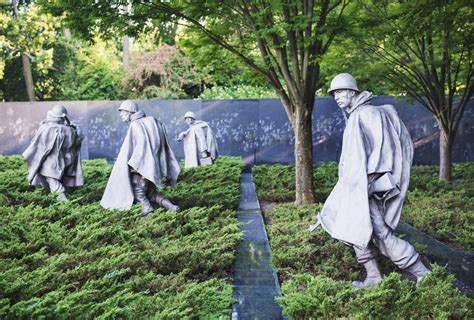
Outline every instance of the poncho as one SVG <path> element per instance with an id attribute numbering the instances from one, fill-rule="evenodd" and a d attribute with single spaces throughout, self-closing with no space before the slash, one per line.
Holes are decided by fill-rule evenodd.
<path id="1" fill-rule="evenodd" d="M 130 174 L 130 169 L 135 171 L 145 178 L 153 183 L 157 187 L 164 188 L 163 179 L 165 178 L 169 181 L 172 187 L 174 187 L 180 172 L 180 167 L 173 151 L 169 145 L 165 129 L 161 122 L 150 116 L 146 116 L 142 111 L 133 114 L 130 125 L 116 160 L 100 203 L 105 208 L 112 208 L 125 210 L 131 207 L 134 200 L 134 196 Z"/>
<path id="2" fill-rule="evenodd" d="M 64 124 L 62 120 L 55 120 L 47 119 L 41 123 L 39 128 L 29 145 L 22 155 L 26 160 L 29 172 L 28 180 L 31 185 L 42 185 L 47 187 L 46 182 L 37 175 L 57 179 L 65 186 L 70 187 L 83 186 L 83 176 L 81 163 L 80 150 L 83 137 L 74 126 Z"/>
<path id="3" fill-rule="evenodd" d="M 201 157 L 201 151 L 207 150 L 210 154 L 211 159 L 214 161 L 218 156 L 218 149 L 216 140 L 214 134 L 212 130 L 209 126 L 207 122 L 196 120 L 185 133 L 186 134 L 183 140 L 184 145 L 185 163 L 185 167 L 188 168 L 199 166 L 199 160 Z"/>
<path id="4" fill-rule="evenodd" d="M 407 129 L 401 121 L 394 107 L 390 105 L 374 106 L 370 104 L 372 96 L 369 92 L 363 92 L 358 95 L 354 105 L 349 112 L 349 118 L 343 136 L 343 142 L 339 166 L 339 178 L 337 183 L 325 203 L 318 217 L 323 228 L 334 238 L 365 248 L 368 244 L 372 235 L 372 227 L 369 204 L 369 195 L 373 195 L 382 201 L 385 222 L 391 229 L 395 229 L 399 221 L 402 207 L 409 183 L 410 171 L 413 155 L 413 144 Z M 373 173 L 380 177 L 369 185 L 367 177 Z"/>

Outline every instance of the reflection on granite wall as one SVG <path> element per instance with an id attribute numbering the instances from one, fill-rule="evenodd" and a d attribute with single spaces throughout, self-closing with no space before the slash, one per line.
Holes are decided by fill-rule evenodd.
<path id="1" fill-rule="evenodd" d="M 177 135 L 188 127 L 182 118 L 187 111 L 193 111 L 198 118 L 208 122 L 215 132 L 218 141 L 220 154 L 240 156 L 249 164 L 276 163 L 293 163 L 294 136 L 286 114 L 279 100 L 275 99 L 242 99 L 238 100 L 160 100 L 140 101 L 139 106 L 148 114 L 154 116 L 164 123 L 171 141 L 171 145 L 180 160 L 184 157 L 182 144 L 176 141 Z M 117 155 L 128 126 L 121 122 L 117 111 L 120 101 L 81 101 L 79 102 L 63 102 L 70 114 L 70 119 L 80 126 L 86 137 L 82 150 L 83 159 L 105 158 L 112 162 Z M 25 149 L 41 121 L 45 118 L 46 114 L 57 102 L 16 102 L 14 103 L 0 103 L 0 109 L 3 115 L 0 119 L 0 154 L 6 155 L 19 154 Z M 415 164 L 438 164 L 438 145 L 439 132 L 436 122 L 431 114 L 419 105 L 397 100 L 392 97 L 376 97 L 373 104 L 394 104 L 410 132 L 415 145 Z M 343 116 L 332 97 L 316 98 L 313 116 L 313 141 L 315 162 L 337 161 L 340 154 L 344 121 Z M 466 111 L 455 141 L 453 159 L 458 162 L 474 161 L 474 113 L 472 100 Z"/>

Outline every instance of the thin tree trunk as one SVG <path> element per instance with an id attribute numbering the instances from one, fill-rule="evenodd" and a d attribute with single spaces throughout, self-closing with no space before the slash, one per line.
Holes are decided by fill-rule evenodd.
<path id="1" fill-rule="evenodd" d="M 305 107 L 295 107 L 295 119 L 293 128 L 295 133 L 295 162 L 296 184 L 296 197 L 295 204 L 298 205 L 315 203 L 315 197 L 313 187 L 313 155 L 312 132 L 312 125 L 311 112 Z"/>
<path id="2" fill-rule="evenodd" d="M 67 39 L 71 39 L 72 37 L 70 29 L 66 28 L 63 28 L 63 36 Z"/>
<path id="3" fill-rule="evenodd" d="M 22 53 L 21 56 L 22 56 L 23 72 L 29 102 L 30 101 L 35 101 L 35 90 L 34 85 L 31 68 L 31 64 L 29 58 L 26 54 Z"/>
<path id="4" fill-rule="evenodd" d="M 128 35 L 125 35 L 123 38 L 123 58 L 123 66 L 124 70 L 128 70 L 129 66 L 129 55 L 130 39 Z"/>
<path id="5" fill-rule="evenodd" d="M 23 72 L 25 83 L 29 102 L 30 101 L 34 101 L 35 99 L 35 94 L 34 85 L 31 68 L 31 64 L 29 58 L 26 54 L 22 52 L 21 55 L 22 58 Z M 18 0 L 12 0 L 12 4 L 13 14 L 14 18 L 18 20 L 19 18 L 18 7 L 17 9 L 18 4 Z"/>
<path id="6" fill-rule="evenodd" d="M 176 37 L 178 24 L 176 23 L 175 23 L 172 28 L 171 35 L 170 33 L 170 38 L 171 42 L 170 45 L 175 45 L 176 43 Z"/>
<path id="7" fill-rule="evenodd" d="M 440 134 L 439 145 L 440 155 L 439 178 L 440 180 L 451 181 L 452 179 L 452 146 L 453 142 L 451 137 L 452 135 L 446 130 L 441 127 Z"/>

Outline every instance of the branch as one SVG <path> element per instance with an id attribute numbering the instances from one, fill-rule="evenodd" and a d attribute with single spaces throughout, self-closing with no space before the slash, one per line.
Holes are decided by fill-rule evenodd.
<path id="1" fill-rule="evenodd" d="M 469 69 L 466 81 L 466 86 L 464 90 L 464 92 L 461 97 L 462 97 L 460 102 L 458 106 L 459 107 L 455 109 L 453 113 L 453 118 L 456 122 L 461 120 L 464 109 L 467 104 L 471 98 L 473 94 L 474 88 L 474 86 L 471 81 L 473 74 L 472 63 L 470 63 Z"/>
<path id="2" fill-rule="evenodd" d="M 300 58 L 301 66 L 300 70 L 301 74 L 301 78 L 306 79 L 305 74 L 305 70 L 307 63 L 307 46 L 304 44 L 311 39 L 312 33 L 312 28 L 314 12 L 313 13 L 314 7 L 314 0 L 304 0 L 303 7 L 303 14 L 307 19 L 307 24 L 305 30 L 301 29 L 300 34 L 301 44 L 302 48 L 300 52 Z"/>
<path id="3" fill-rule="evenodd" d="M 334 10 L 337 6 L 343 2 L 342 0 L 336 2 L 332 5 L 334 6 L 329 7 L 328 12 L 328 14 Z M 347 6 L 348 2 L 344 1 L 344 3 L 343 7 Z"/>
<path id="4" fill-rule="evenodd" d="M 306 15 L 308 16 L 308 25 L 307 25 L 305 37 L 303 39 L 303 46 L 304 48 L 302 54 L 303 55 L 302 60 L 302 66 L 301 70 L 303 79 L 308 79 L 307 75 L 308 69 L 309 60 L 310 52 L 310 46 L 306 46 L 305 43 L 311 39 L 312 33 L 313 14 L 314 6 L 314 2 L 313 0 L 309 0 L 306 4 L 305 9 L 307 11 Z"/>
<path id="5" fill-rule="evenodd" d="M 270 35 L 271 38 L 275 47 L 275 52 L 277 57 L 278 63 L 282 76 L 285 81 L 288 90 L 291 97 L 300 97 L 302 96 L 297 84 L 294 78 L 292 78 L 289 67 L 287 56 L 286 47 L 283 42 L 279 35 L 275 32 L 271 32 Z M 274 20 L 270 12 L 264 16 L 267 29 L 268 28 L 272 28 L 274 25 Z M 250 3 L 251 10 L 254 15 L 258 15 L 261 10 L 254 4 Z"/>
<path id="6" fill-rule="evenodd" d="M 430 29 L 428 28 L 427 32 L 428 54 L 430 61 L 430 74 L 436 85 L 434 86 L 439 90 L 436 90 L 440 101 L 443 100 L 440 91 L 441 87 L 444 94 L 444 87 L 441 83 L 436 68 L 436 63 L 434 54 L 433 43 L 432 34 Z"/>
<path id="7" fill-rule="evenodd" d="M 228 43 L 219 36 L 207 28 L 195 19 L 188 16 L 182 12 L 167 5 L 163 3 L 140 3 L 139 5 L 145 6 L 158 9 L 175 16 L 183 19 L 191 23 L 209 37 L 212 41 L 238 56 L 241 59 L 248 65 L 260 74 L 266 78 L 269 79 L 267 71 L 258 66 L 253 60 L 243 54 L 234 47 Z"/>
<path id="8" fill-rule="evenodd" d="M 318 40 L 318 36 L 316 35 L 320 32 L 319 31 L 325 23 L 327 18 L 328 13 L 329 5 L 330 0 L 323 0 L 322 2 L 320 15 L 319 18 L 318 22 L 316 24 L 315 29 L 316 27 L 315 34 L 315 35 L 313 43 L 314 46 Z"/>
<path id="9" fill-rule="evenodd" d="M 392 71 L 395 73 L 392 75 L 387 75 L 386 78 L 390 80 L 397 85 L 404 89 L 407 93 L 418 101 L 428 109 L 432 113 L 436 115 L 437 111 L 434 101 L 430 95 L 423 96 L 428 100 L 426 102 L 421 95 L 414 89 L 422 85 L 422 84 L 416 80 L 418 79 L 415 72 L 414 74 L 412 69 L 405 66 L 400 66 L 398 61 L 392 61 L 390 56 L 385 56 L 380 54 L 375 51 L 383 60 L 387 61 L 390 65 L 402 68 L 406 73 L 399 71 Z M 427 90 L 420 90 L 423 91 Z"/>
<path id="10" fill-rule="evenodd" d="M 386 49 L 382 47 L 374 47 L 367 43 L 367 48 L 369 55 L 377 57 L 383 61 L 385 61 L 391 65 L 394 69 L 397 74 L 402 74 L 405 79 L 410 85 L 412 87 L 417 87 L 421 86 L 427 88 L 427 85 L 424 78 L 420 74 L 420 73 L 415 66 L 410 66 L 405 63 Z M 432 104 L 435 106 L 433 96 L 431 95 L 429 90 L 424 90 L 429 101 L 432 101 Z M 404 74 L 400 71 L 396 71 L 396 67 L 403 70 L 408 74 Z M 403 85 L 403 88 L 407 89 L 409 87 L 407 85 Z M 379 52 L 377 49 L 381 50 L 383 52 Z M 432 112 L 435 113 L 435 111 Z"/>
<path id="11" fill-rule="evenodd" d="M 344 1 L 344 2 L 336 20 L 337 20 L 336 24 L 338 27 L 333 28 L 333 29 L 328 37 L 328 39 L 324 45 L 323 44 L 322 53 L 326 53 L 336 36 L 339 32 L 341 28 L 339 28 L 339 27 L 341 23 L 343 13 L 346 7 L 348 6 L 349 2 Z M 336 6 L 336 4 L 338 5 L 343 1 L 338 1 L 335 5 L 330 8 L 329 8 L 328 12 L 332 11 Z"/>
<path id="12" fill-rule="evenodd" d="M 418 41 L 414 35 L 411 35 L 412 41 L 416 44 L 419 49 L 420 56 L 417 56 L 423 66 L 424 76 L 423 76 L 420 71 L 419 76 L 420 78 L 428 89 L 432 96 L 433 100 L 438 96 L 438 102 L 436 105 L 439 111 L 442 109 L 441 100 L 438 95 L 437 89 L 430 80 L 432 77 L 430 70 L 430 66 L 426 63 L 428 59 L 425 53 L 426 50 L 425 39 L 424 35 L 422 36 L 420 41 L 420 45 L 418 45 Z"/>
<path id="13" fill-rule="evenodd" d="M 289 27 L 287 30 L 287 34 L 290 45 L 290 50 L 291 64 L 295 80 L 297 86 L 301 86 L 302 80 L 300 74 L 297 43 L 296 32 Z M 292 20 L 288 1 L 284 1 L 283 8 L 283 12 L 284 20 L 290 25 L 295 22 Z M 293 12 L 294 16 L 297 16 L 297 9 L 296 11 L 296 15 L 294 11 Z"/>
<path id="14" fill-rule="evenodd" d="M 404 89 L 407 93 L 407 94 L 417 101 L 433 114 L 435 115 L 436 114 L 430 103 L 424 99 L 425 97 L 421 95 L 416 91 L 414 90 L 412 86 L 406 85 L 407 80 L 406 76 L 398 74 L 390 74 L 382 76 L 389 81 L 392 82 L 397 85 Z"/>
<path id="15" fill-rule="evenodd" d="M 459 109 L 461 110 L 458 117 L 453 119 L 454 124 L 453 131 L 454 135 L 456 135 L 458 128 L 462 118 L 467 105 L 470 103 L 471 98 L 465 100 L 463 105 Z M 471 86 L 471 89 L 469 95 L 471 97 L 472 97 L 473 91 Z"/>
<path id="16" fill-rule="evenodd" d="M 246 3 L 241 3 L 242 14 L 246 17 L 255 31 L 256 35 L 257 44 L 259 48 L 262 58 L 269 69 L 269 75 L 267 79 L 272 83 L 281 99 L 285 109 L 289 118 L 292 119 L 295 110 L 293 106 L 290 101 L 290 98 L 282 86 L 278 77 L 279 72 L 281 75 L 280 65 L 276 62 L 276 58 L 272 54 L 266 42 L 263 38 L 259 36 L 259 25 L 251 17 L 250 9 L 244 5 Z M 278 69 L 278 73 L 277 72 L 276 68 Z"/>
<path id="17" fill-rule="evenodd" d="M 11 7 L 12 5 L 13 15 L 15 19 L 18 19 L 19 14 L 18 11 L 18 0 L 12 0 Z"/>

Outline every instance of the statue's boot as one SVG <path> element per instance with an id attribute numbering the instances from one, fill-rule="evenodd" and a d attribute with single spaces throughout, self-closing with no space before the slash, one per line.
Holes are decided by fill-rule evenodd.
<path id="1" fill-rule="evenodd" d="M 372 259 L 363 264 L 366 270 L 367 275 L 364 281 L 353 281 L 352 283 L 353 287 L 358 288 L 364 288 L 377 285 L 382 279 L 382 276 L 379 270 L 378 265 L 375 259 Z"/>
<path id="2" fill-rule="evenodd" d="M 68 201 L 68 199 L 66 195 L 64 194 L 66 193 L 59 193 L 56 199 L 58 199 L 56 200 L 60 202 L 64 202 Z"/>
<path id="3" fill-rule="evenodd" d="M 158 192 L 154 191 L 150 196 L 151 201 L 164 208 L 175 212 L 179 212 L 180 210 L 179 206 L 175 205 L 169 200 L 167 199 L 162 195 Z"/>
<path id="4" fill-rule="evenodd" d="M 414 275 L 416 278 L 416 286 L 418 287 L 420 284 L 423 277 L 432 272 L 427 268 L 425 266 L 422 262 L 420 258 L 418 258 L 416 262 L 409 267 L 408 266 L 407 271 Z"/>
<path id="5" fill-rule="evenodd" d="M 172 211 L 176 212 L 176 213 L 180 211 L 180 207 L 176 205 L 175 205 L 169 200 L 165 198 L 161 201 L 161 205 L 162 207 Z"/>
<path id="6" fill-rule="evenodd" d="M 142 212 L 141 210 L 140 216 L 146 216 L 155 210 L 146 196 L 146 192 L 144 188 L 139 185 L 134 185 L 133 188 L 134 196 L 136 200 L 136 201 L 140 203 L 142 207 Z"/>

